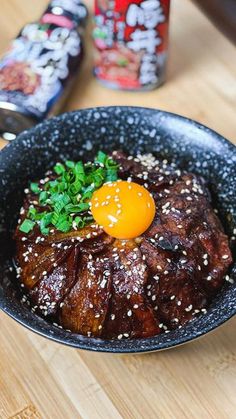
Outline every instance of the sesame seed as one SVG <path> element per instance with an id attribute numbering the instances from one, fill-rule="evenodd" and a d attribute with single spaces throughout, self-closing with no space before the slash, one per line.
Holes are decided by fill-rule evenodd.
<path id="1" fill-rule="evenodd" d="M 229 277 L 229 275 L 226 275 L 225 278 L 226 281 L 232 284 L 234 284 L 234 279 Z"/>
<path id="2" fill-rule="evenodd" d="M 223 259 L 225 260 L 228 259 L 229 256 L 227 255 L 223 255 L 222 258 Z"/>
<path id="3" fill-rule="evenodd" d="M 194 314 L 198 314 L 200 311 L 201 310 L 195 309 L 193 313 Z"/>
<path id="4" fill-rule="evenodd" d="M 127 315 L 129 317 L 133 316 L 132 315 L 132 311 L 130 310 L 128 310 Z"/>
<path id="5" fill-rule="evenodd" d="M 102 287 L 100 288 L 105 288 L 105 287 L 107 283 L 107 281 L 104 277 L 100 285 Z"/>
<path id="6" fill-rule="evenodd" d="M 119 340 L 121 340 L 123 336 L 123 334 L 119 334 L 118 337 Z"/>

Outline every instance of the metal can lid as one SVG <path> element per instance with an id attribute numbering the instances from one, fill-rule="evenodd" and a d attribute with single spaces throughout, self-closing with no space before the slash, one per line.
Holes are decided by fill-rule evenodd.
<path id="1" fill-rule="evenodd" d="M 26 112 L 26 110 L 12 103 L 0 102 L 0 134 L 5 140 L 9 141 L 14 140 L 19 133 L 26 129 L 28 129 L 39 122 L 35 119 L 30 114 Z"/>

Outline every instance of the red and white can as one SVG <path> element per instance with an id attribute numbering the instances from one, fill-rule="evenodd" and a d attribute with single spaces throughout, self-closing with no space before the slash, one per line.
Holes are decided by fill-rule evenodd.
<path id="1" fill-rule="evenodd" d="M 107 86 L 113 88 L 129 90 L 149 90 L 155 88 L 164 82 L 165 78 L 168 43 L 168 24 L 170 0 L 95 0 L 95 24 L 93 35 L 95 46 L 95 60 L 94 73 L 97 79 Z"/>

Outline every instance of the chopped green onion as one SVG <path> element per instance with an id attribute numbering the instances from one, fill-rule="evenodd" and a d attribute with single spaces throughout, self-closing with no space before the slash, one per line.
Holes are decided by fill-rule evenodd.
<path id="1" fill-rule="evenodd" d="M 65 172 L 66 169 L 65 168 L 63 164 L 59 163 L 58 163 L 54 166 L 54 170 L 57 175 L 60 175 Z"/>
<path id="2" fill-rule="evenodd" d="M 40 221 L 40 229 L 42 233 L 43 234 L 47 234 L 49 233 L 49 229 L 48 227 L 50 224 L 52 219 L 52 215 L 54 214 L 51 213 L 47 213 L 44 215 L 43 216 Z"/>
<path id="3" fill-rule="evenodd" d="M 42 191 L 41 193 L 40 191 L 39 198 L 39 203 L 41 204 L 45 204 L 45 202 L 47 199 L 48 195 L 46 191 Z"/>
<path id="4" fill-rule="evenodd" d="M 73 169 L 75 166 L 75 162 L 67 160 L 65 163 L 67 167 Z"/>
<path id="5" fill-rule="evenodd" d="M 21 224 L 19 228 L 21 232 L 26 233 L 28 233 L 33 230 L 35 223 L 35 222 L 29 219 L 25 219 L 22 224 Z"/>
<path id="6" fill-rule="evenodd" d="M 89 202 L 95 190 L 101 187 L 104 183 L 118 180 L 118 164 L 110 157 L 106 153 L 99 151 L 93 162 L 89 162 L 85 164 L 81 161 L 75 162 L 68 160 L 63 164 L 58 162 L 54 167 L 52 176 L 50 180 L 41 185 L 35 182 L 30 183 L 30 188 L 32 192 L 38 195 L 38 199 L 37 208 L 31 205 L 28 211 L 27 217 L 21 225 L 20 230 L 25 233 L 30 232 L 37 223 L 42 234 L 49 234 L 51 225 L 61 232 L 69 232 L 75 224 L 78 228 L 82 228 L 92 222 L 93 218 L 89 213 Z"/>
<path id="7" fill-rule="evenodd" d="M 64 214 L 64 216 L 60 216 L 56 225 L 56 228 L 60 231 L 65 233 L 70 231 L 72 226 L 72 219 L 71 217 L 67 218 Z"/>
<path id="8" fill-rule="evenodd" d="M 104 152 L 100 151 L 99 151 L 95 160 L 95 163 L 99 163 L 104 165 L 106 161 L 107 157 L 107 156 Z"/>
<path id="9" fill-rule="evenodd" d="M 40 189 L 38 184 L 33 182 L 30 184 L 30 188 L 33 193 L 38 194 L 41 192 L 41 189 Z"/>

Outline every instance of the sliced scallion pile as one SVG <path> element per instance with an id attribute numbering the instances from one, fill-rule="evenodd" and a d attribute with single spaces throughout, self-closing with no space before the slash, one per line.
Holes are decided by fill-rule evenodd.
<path id="1" fill-rule="evenodd" d="M 64 164 L 58 163 L 54 166 L 51 178 L 43 184 L 34 182 L 30 184 L 30 191 L 38 196 L 38 205 L 31 205 L 27 213 L 27 217 L 22 223 L 19 228 L 21 232 L 28 233 L 38 224 L 40 228 L 41 233 L 47 235 L 52 227 L 62 232 L 69 232 L 73 227 L 77 228 L 81 228 L 87 225 L 93 221 L 89 208 L 89 202 L 94 191 L 101 187 L 104 183 L 116 181 L 117 177 L 118 165 L 113 159 L 103 152 L 99 151 L 93 162 L 83 163 L 82 161 L 76 162 L 67 160 Z"/>

